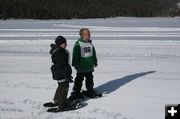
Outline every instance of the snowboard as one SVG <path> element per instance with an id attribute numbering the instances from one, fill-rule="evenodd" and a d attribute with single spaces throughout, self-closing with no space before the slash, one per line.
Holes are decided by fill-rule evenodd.
<path id="1" fill-rule="evenodd" d="M 93 95 L 86 90 L 85 92 L 84 90 L 78 95 L 71 93 L 71 96 L 67 99 L 70 100 L 76 100 L 80 101 L 84 100 L 88 98 L 94 99 L 102 97 L 102 93 L 100 93 L 94 92 Z"/>
<path id="2" fill-rule="evenodd" d="M 73 102 L 72 103 L 72 104 L 64 107 L 63 109 L 59 109 L 58 107 L 51 108 L 46 111 L 48 112 L 50 112 L 54 113 L 68 111 L 75 110 L 80 108 L 81 106 L 80 107 L 80 102 L 79 101 L 75 101 Z"/>
<path id="3" fill-rule="evenodd" d="M 96 91 L 93 95 L 89 95 L 88 92 L 83 90 L 81 93 L 84 97 L 92 98 L 93 99 L 102 97 L 102 93 L 97 93 Z"/>
<path id="4" fill-rule="evenodd" d="M 48 103 L 44 103 L 43 106 L 46 107 L 54 107 L 58 106 L 58 105 L 52 102 L 46 102 Z"/>

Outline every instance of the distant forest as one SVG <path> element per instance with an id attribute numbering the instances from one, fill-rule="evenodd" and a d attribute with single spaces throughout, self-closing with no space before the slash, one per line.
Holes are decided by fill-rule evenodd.
<path id="1" fill-rule="evenodd" d="M 121 16 L 147 17 L 168 16 L 180 16 L 180 4 L 180 0 L 0 0 L 0 19 L 9 19 L 13 18 L 14 19 L 62 19 L 83 18 L 103 18 Z"/>

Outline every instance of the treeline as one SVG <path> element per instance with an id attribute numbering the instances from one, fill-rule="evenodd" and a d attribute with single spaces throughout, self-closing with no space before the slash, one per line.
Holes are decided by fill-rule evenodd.
<path id="1" fill-rule="evenodd" d="M 179 0 L 0 0 L 0 19 L 7 19 L 11 18 L 20 19 L 62 19 L 83 18 L 102 18 L 120 16 L 127 16 L 146 17 L 167 16 L 180 16 L 180 7 L 178 4 Z"/>

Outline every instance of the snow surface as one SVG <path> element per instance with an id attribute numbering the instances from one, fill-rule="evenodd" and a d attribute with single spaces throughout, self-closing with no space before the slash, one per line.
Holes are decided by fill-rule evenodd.
<path id="1" fill-rule="evenodd" d="M 165 115 L 165 104 L 176 104 L 180 103 L 180 23 L 180 18 L 125 18 L 121 17 L 119 18 L 100 19 L 72 20 L 14 20 L 0 21 L 0 119 L 164 119 Z M 71 54 L 72 52 L 72 48 L 78 36 L 78 30 L 83 27 L 89 27 L 92 33 L 92 39 L 97 51 L 98 61 L 98 66 L 95 70 L 94 75 L 95 87 L 98 91 L 103 93 L 103 97 L 98 99 L 89 99 L 82 102 L 82 108 L 74 111 L 64 112 L 55 114 L 46 112 L 47 109 L 42 106 L 44 102 L 52 101 L 57 85 L 56 81 L 52 80 L 50 71 L 51 61 L 50 56 L 48 53 L 50 49 L 49 44 L 54 42 L 54 38 L 58 35 L 64 35 L 68 40 L 68 48 Z M 72 89 L 73 84 L 70 84 L 69 95 Z M 73 76 L 74 78 L 76 73 L 73 68 Z"/>

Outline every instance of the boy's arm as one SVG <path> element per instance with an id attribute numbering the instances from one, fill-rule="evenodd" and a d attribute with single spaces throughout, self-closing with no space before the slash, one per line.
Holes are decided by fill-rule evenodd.
<path id="1" fill-rule="evenodd" d="M 55 66 L 60 68 L 64 68 L 65 64 L 65 57 L 63 53 L 60 52 L 56 54 L 56 61 Z M 58 52 L 58 51 L 57 50 L 57 52 Z"/>
<path id="2" fill-rule="evenodd" d="M 56 70 L 54 73 L 54 77 L 55 75 L 56 79 L 60 78 L 60 79 L 64 78 L 67 79 L 68 82 L 73 82 L 72 79 L 72 75 L 71 77 L 72 73 L 72 70 L 70 65 L 67 65 L 67 61 L 68 63 L 66 56 L 66 54 L 62 52 L 57 52 L 59 51 L 55 52 L 58 54 L 55 55 L 56 59 L 56 60 L 54 64 L 56 68 L 55 70 Z"/>
<path id="3" fill-rule="evenodd" d="M 95 67 L 97 66 L 98 59 L 97 61 L 97 59 L 95 47 L 93 45 L 93 59 Z"/>
<path id="4" fill-rule="evenodd" d="M 76 43 L 74 46 L 73 50 L 72 63 L 72 67 L 73 65 L 76 69 L 77 68 L 80 62 L 81 55 L 80 51 L 80 47 L 79 44 Z"/>

